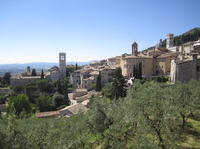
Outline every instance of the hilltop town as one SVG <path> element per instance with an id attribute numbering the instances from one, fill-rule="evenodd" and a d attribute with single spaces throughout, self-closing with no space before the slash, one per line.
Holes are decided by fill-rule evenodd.
<path id="1" fill-rule="evenodd" d="M 199 85 L 200 71 L 200 38 L 197 36 L 189 38 L 183 42 L 181 38 L 168 33 L 165 40 L 160 40 L 158 44 L 145 50 L 139 50 L 139 44 L 134 41 L 131 46 L 131 50 L 129 54 L 126 53 L 121 55 L 93 62 L 88 65 L 81 66 L 75 65 L 67 65 L 66 53 L 62 52 L 58 54 L 59 66 L 53 66 L 46 71 L 42 70 L 39 72 L 35 69 L 28 66 L 23 73 L 14 74 L 6 73 L 0 80 L 0 117 L 4 121 L 9 121 L 9 117 L 19 120 L 20 126 L 23 131 L 19 132 L 28 138 L 30 136 L 25 132 L 25 127 L 36 127 L 35 123 L 39 124 L 40 130 L 46 130 L 50 136 L 52 132 L 61 134 L 62 128 L 65 128 L 66 122 L 74 131 L 66 129 L 64 136 L 74 134 L 75 138 L 80 132 L 83 139 L 89 137 L 85 142 L 85 146 L 103 147 L 107 148 L 110 145 L 103 141 L 99 144 L 92 142 L 90 136 L 93 139 L 99 140 L 98 135 L 105 139 L 110 134 L 112 139 L 117 138 L 116 134 L 113 135 L 112 132 L 120 131 L 120 136 L 129 135 L 120 141 L 124 144 L 136 144 L 133 142 L 123 140 L 129 138 L 134 139 L 138 141 L 132 131 L 136 130 L 139 131 L 145 131 L 144 137 L 148 139 L 148 135 L 152 135 L 156 140 L 154 144 L 158 146 L 172 146 L 167 144 L 168 140 L 173 145 L 195 147 L 199 146 L 197 139 L 193 133 L 199 134 L 198 129 L 199 120 L 197 118 L 199 110 Z M 176 135 L 175 131 L 179 131 L 178 139 L 182 134 L 187 138 L 183 141 L 178 140 L 169 140 Z M 72 145 L 80 147 L 82 145 L 74 138 Z M 39 145 L 35 141 L 30 143 L 31 139 L 27 139 L 26 143 Z M 32 122 L 28 125 L 21 124 L 25 120 Z M 5 126 L 0 127 L 6 136 L 8 129 L 3 130 Z M 42 117 L 48 126 L 43 127 Z M 31 131 L 37 139 L 41 136 Z M 112 146 L 119 146 L 115 142 L 111 141 Z M 192 138 L 193 143 L 188 142 L 188 137 Z M 62 127 L 57 130 L 57 122 Z M 191 136 L 187 131 L 194 131 Z M 58 146 L 59 139 L 54 143 Z M 17 126 L 11 126 L 18 131 Z M 21 145 L 20 141 L 13 143 Z M 50 139 L 44 136 L 45 140 Z M 114 126 L 117 130 L 112 130 Z M 141 135 L 137 131 L 136 135 Z M 144 130 L 148 127 L 149 130 Z M 40 134 L 41 132 L 35 131 Z"/>
<path id="2" fill-rule="evenodd" d="M 70 101 L 70 105 L 67 106 L 55 111 L 45 111 L 41 113 L 36 114 L 37 117 L 65 116 L 76 114 L 81 110 L 84 111 L 88 111 L 88 104 L 91 97 L 100 95 L 100 93 L 96 90 L 97 82 L 100 83 L 101 88 L 105 86 L 113 81 L 113 76 L 117 68 L 121 69 L 122 74 L 126 81 L 126 85 L 130 86 L 134 84 L 134 80 L 141 79 L 152 80 L 166 80 L 169 84 L 173 84 L 177 82 L 187 82 L 192 79 L 199 79 L 200 75 L 200 61 L 199 57 L 200 49 L 200 39 L 183 43 L 184 44 L 175 45 L 174 36 L 173 34 L 166 34 L 165 44 L 163 44 L 163 40 L 160 40 L 158 44 L 151 48 L 142 51 L 138 49 L 138 43 L 134 41 L 131 46 L 130 54 L 125 53 L 125 54 L 102 60 L 93 62 L 80 68 L 76 67 L 73 71 L 69 72 L 66 65 L 66 53 L 63 52 L 59 53 L 59 66 L 54 66 L 47 71 L 36 74 L 36 70 L 32 69 L 28 66 L 24 73 L 20 73 L 16 75 L 12 75 L 10 78 L 10 85 L 15 88 L 24 86 L 41 80 L 41 78 L 48 80 L 52 82 L 58 82 L 64 80 L 68 77 L 68 84 L 70 84 L 71 88 L 69 92 L 68 97 Z M 0 92 L 7 95 L 12 94 L 13 90 L 8 88 L 1 88 Z M 1 105 L 2 108 L 6 105 Z"/>
<path id="3" fill-rule="evenodd" d="M 115 69 L 121 67 L 123 76 L 127 79 L 136 78 L 137 71 L 141 71 L 141 77 L 144 78 L 162 77 L 164 76 L 169 77 L 169 81 L 173 83 L 180 81 L 188 81 L 191 79 L 198 79 L 199 77 L 198 73 L 199 67 L 198 61 L 200 49 L 200 39 L 195 41 L 190 41 L 185 43 L 178 46 L 174 46 L 174 35 L 169 33 L 166 37 L 166 46 L 163 47 L 162 40 L 154 47 L 148 50 L 139 51 L 138 47 L 138 43 L 134 42 L 131 46 L 132 51 L 128 55 L 127 53 L 117 56 L 99 61 L 93 62 L 89 65 L 85 66 L 79 70 L 77 70 L 70 74 L 70 83 L 74 85 L 77 88 L 92 90 L 99 74 L 101 74 L 102 79 L 101 81 L 102 85 L 104 85 L 112 80 L 112 74 Z M 49 80 L 56 81 L 62 79 L 66 76 L 66 53 L 59 53 L 59 67 L 55 66 L 51 68 L 45 73 L 45 77 L 51 79 Z M 11 77 L 11 85 L 16 86 L 39 79 L 40 79 L 40 75 L 36 76 L 31 76 L 31 71 L 28 67 L 25 73 L 16 75 Z"/>
<path id="4" fill-rule="evenodd" d="M 200 149 L 200 27 L 199 12 L 200 0 L 65 0 L 0 0 L 0 149 Z"/>

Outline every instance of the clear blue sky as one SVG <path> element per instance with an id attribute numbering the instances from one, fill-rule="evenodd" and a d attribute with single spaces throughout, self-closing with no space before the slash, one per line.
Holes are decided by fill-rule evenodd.
<path id="1" fill-rule="evenodd" d="M 164 39 L 166 34 L 169 33 L 180 34 L 193 28 L 200 26 L 200 0 L 0 0 L 0 63 L 13 63 L 36 62 L 58 62 L 58 52 L 63 51 L 67 53 L 67 61 L 85 61 L 101 59 L 123 54 L 121 53 L 130 53 L 131 49 L 131 43 L 135 40 L 139 45 L 139 49 L 141 50 L 154 45 L 158 42 L 160 38 Z"/>

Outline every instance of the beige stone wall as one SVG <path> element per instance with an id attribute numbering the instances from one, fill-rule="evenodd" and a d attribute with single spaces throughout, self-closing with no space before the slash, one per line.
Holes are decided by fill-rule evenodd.
<path id="1" fill-rule="evenodd" d="M 56 81 L 59 80 L 60 76 L 60 75 L 59 71 L 52 71 L 54 72 L 50 72 L 50 77 L 52 81 Z"/>
<path id="2" fill-rule="evenodd" d="M 137 57 L 133 58 L 135 57 L 131 58 L 125 58 L 121 60 L 120 66 L 122 69 L 122 74 L 127 77 L 132 77 L 133 75 L 133 71 L 134 65 L 136 65 L 140 63 L 141 61 L 142 65 L 142 75 L 145 77 L 152 76 L 154 71 L 153 70 L 153 58 Z"/>
<path id="3" fill-rule="evenodd" d="M 166 57 L 164 58 L 157 58 L 156 61 L 156 70 L 155 74 L 160 76 L 161 75 L 169 75 L 171 70 L 171 58 L 170 57 Z"/>
<path id="4" fill-rule="evenodd" d="M 111 82 L 113 78 L 114 69 L 103 69 L 101 72 L 101 82 L 102 86 L 103 86 L 109 82 Z"/>
<path id="5" fill-rule="evenodd" d="M 76 89 L 74 93 L 73 94 L 73 99 L 77 98 L 75 97 L 80 97 L 86 95 L 88 93 L 87 90 L 88 89 Z"/>
<path id="6" fill-rule="evenodd" d="M 145 59 L 144 57 L 143 62 L 142 66 L 143 64 L 142 69 L 142 74 L 144 77 L 148 77 L 153 75 L 153 58 L 147 58 Z"/>
<path id="7" fill-rule="evenodd" d="M 174 82 L 180 81 L 182 82 L 186 82 L 192 79 L 199 79 L 200 77 L 200 59 L 193 59 L 195 60 L 191 60 L 180 62 L 176 62 L 172 61 L 173 66 L 171 70 L 172 70 L 171 75 L 171 81 Z"/>
<path id="8" fill-rule="evenodd" d="M 19 78 L 11 78 L 11 79 L 10 82 L 11 80 L 11 85 L 14 86 L 22 86 L 35 81 L 40 80 L 40 76 L 38 77 L 33 77 Z"/>
<path id="9" fill-rule="evenodd" d="M 177 68 L 178 70 L 177 80 L 182 82 L 189 81 L 192 77 L 192 71 L 193 67 L 194 67 L 192 62 L 191 61 L 187 61 L 189 62 L 186 62 L 178 64 Z"/>
<path id="10" fill-rule="evenodd" d="M 183 43 L 182 48 L 183 54 L 188 55 L 190 54 L 193 49 L 193 46 L 194 42 L 189 42 L 184 44 Z"/>
<path id="11" fill-rule="evenodd" d="M 81 86 L 82 88 L 86 88 L 88 90 L 94 89 L 93 88 L 96 83 L 96 80 L 91 78 L 87 78 L 89 79 L 83 79 L 82 82 Z"/>
<path id="12" fill-rule="evenodd" d="M 173 59 L 171 62 L 171 66 L 170 75 L 170 79 L 172 83 L 175 83 L 176 81 L 176 69 L 177 71 L 176 65 L 177 67 L 176 63 L 176 59 Z"/>
<path id="13" fill-rule="evenodd" d="M 76 71 L 71 74 L 70 75 L 70 83 L 73 84 L 74 87 L 78 87 L 79 86 L 81 82 L 80 77 L 80 71 Z"/>
<path id="14" fill-rule="evenodd" d="M 125 68 L 126 62 L 122 57 L 120 60 L 120 67 L 122 70 L 122 74 L 123 76 L 127 76 L 126 71 L 126 66 Z"/>

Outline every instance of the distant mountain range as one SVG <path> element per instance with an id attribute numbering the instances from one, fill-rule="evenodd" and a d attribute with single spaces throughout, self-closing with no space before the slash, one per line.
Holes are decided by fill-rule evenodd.
<path id="1" fill-rule="evenodd" d="M 51 67 L 56 65 L 57 67 L 58 63 L 48 62 L 34 62 L 32 63 L 26 63 L 20 64 L 16 63 L 12 64 L 0 64 L 0 69 L 9 68 L 17 68 L 15 67 L 20 68 L 27 68 L 25 67 L 30 66 L 32 68 L 37 68 L 35 69 L 40 68 L 47 69 Z M 67 65 L 75 65 L 76 63 L 81 66 L 86 65 L 87 65 L 91 62 L 67 62 Z"/>
<path id="2" fill-rule="evenodd" d="M 32 67 L 30 68 L 34 68 L 38 71 L 42 71 L 40 70 L 42 69 L 46 70 L 54 66 L 58 66 L 58 63 L 46 62 L 34 62 L 32 63 L 15 64 L 0 64 L 0 75 L 2 75 L 6 72 L 9 72 L 13 74 L 24 72 L 25 68 L 28 66 Z M 76 63 L 80 66 L 87 65 L 91 62 L 93 62 L 91 61 L 89 62 L 67 62 L 67 65 L 73 65 L 71 64 L 75 65 Z"/>

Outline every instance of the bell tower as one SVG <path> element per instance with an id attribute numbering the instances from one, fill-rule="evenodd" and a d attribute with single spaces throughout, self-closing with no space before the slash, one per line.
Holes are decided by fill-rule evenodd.
<path id="1" fill-rule="evenodd" d="M 138 54 L 138 44 L 134 41 L 132 45 L 132 55 L 137 56 Z"/>
<path id="2" fill-rule="evenodd" d="M 62 52 L 60 53 L 59 54 L 59 65 L 60 75 L 60 79 L 64 79 L 66 76 L 66 53 Z"/>
<path id="3" fill-rule="evenodd" d="M 167 34 L 166 38 L 167 36 L 166 43 L 166 48 L 170 48 L 174 46 L 174 35 L 172 34 Z"/>

